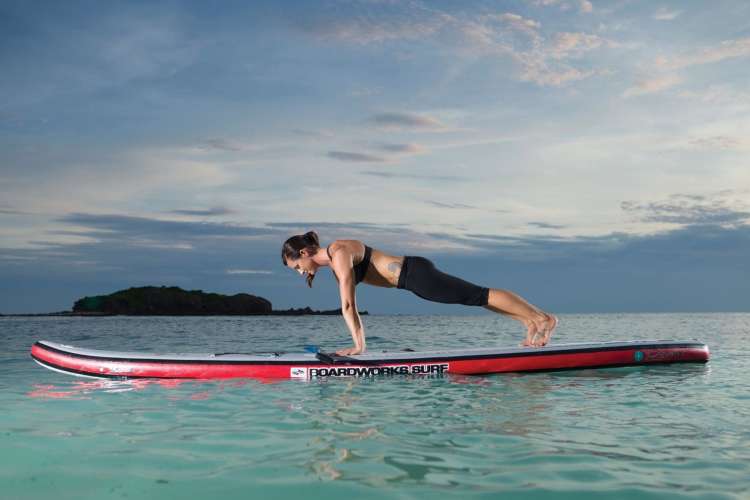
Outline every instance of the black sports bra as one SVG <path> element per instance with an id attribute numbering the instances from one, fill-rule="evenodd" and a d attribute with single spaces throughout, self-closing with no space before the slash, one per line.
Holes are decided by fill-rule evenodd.
<path id="1" fill-rule="evenodd" d="M 353 266 L 354 277 L 355 279 L 355 284 L 360 283 L 364 278 L 371 259 L 372 248 L 366 245 L 365 246 L 365 252 L 363 258 L 361 262 Z M 333 260 L 330 253 L 330 246 L 326 249 L 329 259 Z M 334 273 L 335 276 L 335 270 Z"/>

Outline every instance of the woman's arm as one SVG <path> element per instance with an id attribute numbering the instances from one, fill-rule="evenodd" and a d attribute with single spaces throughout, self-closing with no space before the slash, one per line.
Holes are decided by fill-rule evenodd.
<path id="1" fill-rule="evenodd" d="M 352 355 L 364 353 L 366 347 L 364 330 L 358 310 L 356 302 L 354 277 L 353 272 L 353 263 L 351 254 L 344 248 L 341 248 L 331 251 L 331 267 L 338 278 L 341 303 L 342 314 L 353 339 L 354 347 L 340 350 L 335 353 L 339 355 Z"/>

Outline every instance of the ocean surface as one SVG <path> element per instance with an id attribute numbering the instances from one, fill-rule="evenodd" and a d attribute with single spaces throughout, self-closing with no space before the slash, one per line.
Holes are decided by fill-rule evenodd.
<path id="1" fill-rule="evenodd" d="M 238 352 L 299 351 L 309 343 L 330 351 L 351 343 L 341 317 L 206 317 L 0 318 L 0 498 L 116 499 L 253 498 L 261 499 L 502 498 L 579 499 L 750 498 L 750 314 L 620 314 L 564 315 L 552 343 L 642 339 L 700 340 L 710 345 L 710 363 L 485 376 L 337 378 L 309 381 L 115 382 L 76 378 L 41 368 L 27 355 L 34 340 L 44 339 L 92 348 L 162 352 Z M 523 334 L 516 322 L 489 313 L 477 316 L 364 316 L 369 351 L 517 345 Z"/>

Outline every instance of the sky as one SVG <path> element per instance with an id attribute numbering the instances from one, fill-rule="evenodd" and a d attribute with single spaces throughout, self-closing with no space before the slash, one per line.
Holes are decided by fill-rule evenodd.
<path id="1" fill-rule="evenodd" d="M 309 306 L 326 310 L 340 306 L 335 280 L 324 271 L 309 290 L 301 277 L 281 264 L 280 246 L 287 237 L 315 229 L 324 243 L 352 237 L 393 255 L 425 255 L 443 270 L 485 286 L 512 290 L 552 312 L 659 312 L 750 311 L 750 3 L 745 1 L 561 0 L 454 1 L 178 2 L 33 2 L 0 0 L 0 314 L 68 310 L 76 299 L 135 286 L 165 285 L 223 293 L 249 293 L 268 298 L 276 309 Z M 358 308 L 381 314 L 491 314 L 477 308 L 429 303 L 405 291 L 358 286 Z"/>

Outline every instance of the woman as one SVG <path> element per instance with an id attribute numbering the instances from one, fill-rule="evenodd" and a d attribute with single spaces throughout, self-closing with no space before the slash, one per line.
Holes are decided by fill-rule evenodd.
<path id="1" fill-rule="evenodd" d="M 282 248 L 282 260 L 284 265 L 303 274 L 310 288 L 319 268 L 330 266 L 339 284 L 342 313 L 353 338 L 355 346 L 337 351 L 337 355 L 354 355 L 363 353 L 366 349 L 364 330 L 358 311 L 355 294 L 355 286 L 361 282 L 380 287 L 395 287 L 408 290 L 427 300 L 438 302 L 481 306 L 494 312 L 505 314 L 523 323 L 527 329 L 526 337 L 521 346 L 543 346 L 547 344 L 558 322 L 556 316 L 545 313 L 510 291 L 481 287 L 437 270 L 431 261 L 422 257 L 410 256 L 403 257 L 389 255 L 365 245 L 359 240 L 336 240 L 325 248 L 321 247 L 316 233 L 311 231 L 303 235 L 298 235 L 288 238 Z"/>

